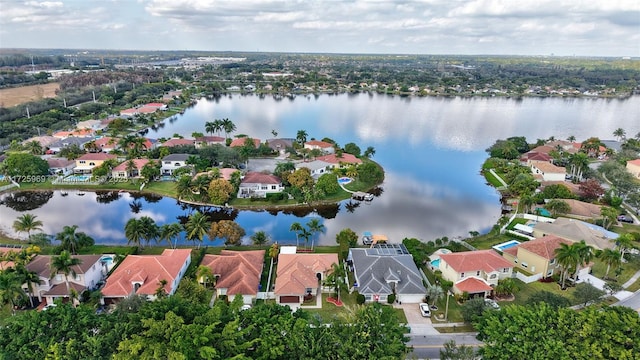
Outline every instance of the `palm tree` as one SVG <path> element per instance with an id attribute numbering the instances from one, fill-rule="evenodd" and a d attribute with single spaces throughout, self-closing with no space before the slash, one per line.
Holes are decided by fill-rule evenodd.
<path id="1" fill-rule="evenodd" d="M 327 275 L 326 282 L 332 286 L 336 294 L 336 299 L 340 302 L 340 290 L 348 291 L 345 281 L 345 277 L 346 275 L 344 267 L 337 263 L 333 263 Z"/>
<path id="2" fill-rule="evenodd" d="M 203 265 L 199 265 L 196 271 L 196 275 L 197 279 L 201 280 L 202 283 L 204 283 L 204 287 L 207 288 L 207 284 L 209 280 L 215 280 L 215 278 L 212 270 L 210 267 Z"/>
<path id="3" fill-rule="evenodd" d="M 578 152 L 570 156 L 569 162 L 572 176 L 578 179 L 578 180 L 582 180 L 583 173 L 588 169 L 589 162 L 588 155 L 582 152 Z"/>
<path id="4" fill-rule="evenodd" d="M 577 280 L 578 275 L 580 268 L 582 264 L 587 264 L 593 259 L 595 255 L 594 251 L 592 247 L 586 244 L 585 240 L 580 240 L 582 241 L 572 244 L 576 249 L 578 260 L 576 263 L 576 269 L 574 279 Z"/>
<path id="5" fill-rule="evenodd" d="M 44 153 L 43 149 L 41 145 L 38 141 L 34 140 L 29 142 L 25 145 L 25 149 L 31 153 L 33 155 L 41 155 Z"/>
<path id="6" fill-rule="evenodd" d="M 190 215 L 185 226 L 186 234 L 187 232 L 186 238 L 195 242 L 197 239 L 198 243 L 198 249 L 203 241 L 204 236 L 205 236 L 211 227 L 211 223 L 205 214 L 197 211 Z"/>
<path id="7" fill-rule="evenodd" d="M 29 297 L 30 304 L 32 308 L 34 307 L 33 300 L 34 293 L 34 289 L 33 285 L 36 284 L 40 285 L 41 281 L 39 275 L 35 272 L 28 270 L 25 265 L 20 263 L 16 263 L 15 272 L 19 279 L 21 284 L 26 284 L 29 291 L 28 297 Z"/>
<path id="8" fill-rule="evenodd" d="M 299 246 L 298 241 L 299 243 L 299 236 L 300 232 L 304 229 L 300 223 L 299 222 L 296 222 L 292 223 L 289 230 L 295 232 L 296 236 L 296 246 Z"/>
<path id="9" fill-rule="evenodd" d="M 176 186 L 176 191 L 179 199 L 191 194 L 191 179 L 190 177 L 185 175 L 186 176 L 181 176 L 178 180 Z"/>
<path id="10" fill-rule="evenodd" d="M 164 224 L 160 227 L 159 232 L 160 234 L 159 239 L 166 240 L 173 249 L 175 249 L 177 245 L 177 240 L 184 229 L 179 223 L 171 223 L 169 224 Z M 172 238 L 176 240 L 176 242 L 172 242 Z"/>
<path id="11" fill-rule="evenodd" d="M 162 298 L 166 296 L 167 294 L 165 287 L 168 283 L 169 282 L 165 279 L 161 279 L 157 284 L 158 286 L 155 291 L 154 294 L 156 297 L 157 298 Z"/>
<path id="12" fill-rule="evenodd" d="M 623 139 L 626 138 L 626 132 L 625 130 L 621 128 L 617 128 L 613 133 L 614 136 L 618 138 L 618 142 L 619 141 Z"/>
<path id="13" fill-rule="evenodd" d="M 144 235 L 145 237 L 143 225 L 139 220 L 135 218 L 130 218 L 125 225 L 125 237 L 127 238 L 128 244 L 134 244 L 142 249 L 144 246 Z"/>
<path id="14" fill-rule="evenodd" d="M 297 143 L 301 145 L 302 145 L 307 141 L 308 133 L 304 130 L 298 130 L 297 132 L 296 139 Z"/>
<path id="15" fill-rule="evenodd" d="M 553 216 L 557 216 L 559 214 L 563 214 L 568 213 L 571 209 L 567 202 L 557 199 L 552 199 L 547 203 L 545 207 L 550 211 L 552 212 Z"/>
<path id="16" fill-rule="evenodd" d="M 151 217 L 147 216 L 142 216 L 138 221 L 143 231 L 143 238 L 147 245 L 153 240 L 156 240 L 159 236 L 159 230 L 157 225 Z"/>
<path id="17" fill-rule="evenodd" d="M 257 231 L 255 234 L 250 237 L 254 245 L 256 245 L 260 246 L 265 244 L 270 241 L 269 240 L 269 236 L 263 231 Z"/>
<path id="18" fill-rule="evenodd" d="M 137 173 L 137 167 L 134 161 L 130 159 L 131 160 L 128 160 L 126 164 L 126 169 L 127 175 L 130 179 L 131 178 L 135 176 L 133 175 Z"/>
<path id="19" fill-rule="evenodd" d="M 556 260 L 561 267 L 562 265 L 561 283 L 561 287 L 563 290 L 566 288 L 565 283 L 567 277 L 568 277 L 570 269 L 575 268 L 579 258 L 576 247 L 569 245 L 565 243 L 560 243 L 560 247 L 555 249 Z"/>
<path id="20" fill-rule="evenodd" d="M 307 226 L 312 235 L 314 235 L 317 233 L 324 233 L 326 229 L 324 225 L 316 218 L 310 220 L 307 224 Z M 311 249 L 312 250 L 313 250 L 314 244 L 314 242 L 312 238 Z"/>
<path id="21" fill-rule="evenodd" d="M 441 286 L 437 285 L 432 285 L 427 288 L 427 295 L 432 301 L 432 306 L 436 304 L 437 300 L 443 296 L 444 295 L 444 291 Z"/>
<path id="22" fill-rule="evenodd" d="M 13 224 L 13 229 L 17 232 L 25 232 L 28 234 L 28 238 L 30 238 L 30 232 L 36 230 L 42 230 L 43 223 L 39 220 L 36 220 L 37 215 L 28 214 L 30 213 L 25 213 L 16 219 Z"/>
<path id="23" fill-rule="evenodd" d="M 605 281 L 607 279 L 611 266 L 619 266 L 621 263 L 621 255 L 619 251 L 607 248 L 602 251 L 598 253 L 597 257 L 605 263 L 607 267 L 604 277 Z"/>
<path id="24" fill-rule="evenodd" d="M 632 249 L 636 248 L 635 244 L 633 242 L 634 238 L 632 234 L 626 233 L 628 234 L 623 234 L 619 236 L 616 240 L 617 247 L 620 253 L 620 256 L 621 262 L 624 262 L 624 255 Z"/>
<path id="25" fill-rule="evenodd" d="M 220 134 L 220 130 L 221 132 L 224 128 L 224 121 L 221 119 L 217 119 L 213 122 L 215 130 L 216 131 L 219 136 Z"/>
<path id="26" fill-rule="evenodd" d="M 225 138 L 229 138 L 228 134 L 233 132 L 236 130 L 236 126 L 232 121 L 227 118 L 223 119 L 222 120 L 222 128 L 224 129 L 225 133 Z"/>
<path id="27" fill-rule="evenodd" d="M 572 142 L 572 143 L 576 141 L 576 137 L 572 135 L 571 135 L 567 137 L 567 141 Z"/>
<path id="28" fill-rule="evenodd" d="M 523 212 L 528 213 L 530 213 L 532 206 L 536 204 L 536 198 L 529 194 L 525 194 L 520 197 L 520 203 L 522 207 Z"/>
<path id="29" fill-rule="evenodd" d="M 305 241 L 305 248 L 306 250 L 307 246 L 309 239 L 312 235 L 313 234 L 306 229 L 307 228 L 301 228 L 303 229 L 299 231 L 299 236 L 302 237 Z"/>
<path id="30" fill-rule="evenodd" d="M 59 273 L 65 274 L 65 282 L 67 291 L 66 294 L 71 295 L 69 281 L 68 277 L 70 274 L 75 277 L 76 275 L 75 266 L 79 266 L 82 262 L 79 258 L 75 258 L 71 256 L 70 252 L 65 250 L 66 251 L 62 251 L 60 255 L 52 257 L 51 262 L 51 270 L 52 268 L 51 278 L 55 277 Z"/>
<path id="31" fill-rule="evenodd" d="M 373 146 L 368 146 L 366 150 L 364 151 L 363 156 L 367 158 L 370 158 L 374 156 L 376 152 Z"/>
<path id="32" fill-rule="evenodd" d="M 5 304 L 11 304 L 12 312 L 15 313 L 16 300 L 23 299 L 27 296 L 22 287 L 23 283 L 16 273 L 11 271 L 2 271 L 0 274 L 0 303 Z"/>
<path id="33" fill-rule="evenodd" d="M 86 246 L 90 246 L 94 244 L 94 239 L 89 236 L 83 232 L 76 232 L 78 225 L 74 225 L 72 226 L 64 226 L 62 231 L 60 233 L 56 234 L 55 239 L 61 242 L 61 248 L 65 250 L 69 251 L 73 254 L 77 254 L 79 249 Z"/>
<path id="34" fill-rule="evenodd" d="M 205 125 L 205 132 L 212 134 L 218 130 L 218 129 L 215 123 L 213 122 L 206 122 Z"/>

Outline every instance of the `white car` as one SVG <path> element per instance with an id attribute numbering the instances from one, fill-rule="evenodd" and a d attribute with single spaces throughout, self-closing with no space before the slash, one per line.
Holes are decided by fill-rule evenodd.
<path id="1" fill-rule="evenodd" d="M 240 309 L 240 311 L 248 310 L 251 309 L 251 305 L 247 304 L 243 305 L 242 305 Z"/>
<path id="2" fill-rule="evenodd" d="M 500 307 L 498 303 L 494 300 L 485 298 L 485 304 L 490 307 L 494 309 L 500 309 Z"/>
<path id="3" fill-rule="evenodd" d="M 419 305 L 420 311 L 423 317 L 429 317 L 431 316 L 431 312 L 428 304 L 426 303 L 420 303 Z"/>

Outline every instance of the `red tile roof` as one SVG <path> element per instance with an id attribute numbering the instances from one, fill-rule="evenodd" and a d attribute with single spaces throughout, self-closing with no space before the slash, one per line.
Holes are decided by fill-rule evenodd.
<path id="1" fill-rule="evenodd" d="M 315 140 L 311 140 L 304 143 L 305 147 L 307 145 L 314 147 L 325 148 L 332 148 L 334 145 L 330 143 L 322 141 Z"/>
<path id="2" fill-rule="evenodd" d="M 118 147 L 119 139 L 111 137 L 102 137 L 102 138 L 95 140 L 95 143 L 98 147 L 103 148 L 105 147 L 110 148 L 115 148 L 117 145 Z"/>
<path id="3" fill-rule="evenodd" d="M 259 284 L 264 262 L 265 250 L 241 251 L 222 250 L 220 255 L 205 255 L 201 263 L 202 266 L 209 267 L 214 275 L 219 275 L 216 285 L 217 289 L 227 288 L 227 295 L 234 295 L 238 294 L 247 295 L 256 295 L 258 290 Z"/>
<path id="4" fill-rule="evenodd" d="M 187 249 L 165 249 L 161 255 L 130 255 L 125 258 L 107 280 L 105 286 L 102 290 L 103 297 L 126 297 L 133 293 L 133 282 L 142 282 L 135 294 L 153 295 L 158 287 L 159 282 L 166 279 L 165 292 L 172 293 L 174 289 L 170 288 L 173 282 L 179 275 L 179 272 L 182 267 L 190 258 L 191 250 Z"/>
<path id="5" fill-rule="evenodd" d="M 166 105 L 162 103 L 148 103 L 143 105 L 145 107 L 154 107 L 159 108 L 166 107 Z"/>
<path id="6" fill-rule="evenodd" d="M 245 174 L 245 175 L 241 182 L 243 184 L 279 184 L 283 181 L 274 175 L 261 173 L 257 172 L 250 172 Z"/>
<path id="7" fill-rule="evenodd" d="M 76 159 L 77 160 L 86 160 L 103 161 L 111 159 L 115 159 L 118 157 L 116 156 L 111 154 L 103 153 L 87 153 Z"/>
<path id="8" fill-rule="evenodd" d="M 477 271 L 481 270 L 487 273 L 495 271 L 499 271 L 504 268 L 512 268 L 513 264 L 502 257 L 492 250 L 481 250 L 475 251 L 460 252 L 440 255 L 441 262 L 445 262 L 454 269 L 457 273 Z"/>
<path id="9" fill-rule="evenodd" d="M 627 161 L 627 164 L 631 164 L 633 165 L 640 166 L 640 159 L 634 159 L 636 160 L 631 160 Z"/>
<path id="10" fill-rule="evenodd" d="M 201 137 L 197 137 L 194 139 L 198 142 L 213 143 L 223 143 L 225 142 L 225 138 L 224 137 L 216 136 L 205 136 Z"/>
<path id="11" fill-rule="evenodd" d="M 277 273 L 274 292 L 277 296 L 284 295 L 305 295 L 307 288 L 316 288 L 318 284 L 317 272 L 325 274 L 331 267 L 333 263 L 338 263 L 338 258 L 337 254 L 279 254 L 278 259 Z"/>
<path id="12" fill-rule="evenodd" d="M 229 146 L 232 147 L 240 147 L 244 146 L 247 138 L 245 137 L 241 138 L 237 138 L 232 141 Z M 259 147 L 261 142 L 260 139 L 258 139 L 252 138 L 255 147 L 257 148 Z"/>
<path id="13" fill-rule="evenodd" d="M 572 242 L 554 235 L 549 235 L 519 244 L 517 246 L 506 249 L 505 252 L 508 252 L 513 255 L 516 255 L 519 248 L 525 249 L 532 253 L 542 257 L 548 260 L 555 259 L 555 249 L 559 248 L 561 243 L 564 243 L 568 245 L 572 245 Z M 515 250 L 515 253 L 511 252 Z"/>
<path id="14" fill-rule="evenodd" d="M 177 138 L 173 139 L 170 139 L 163 143 L 162 144 L 161 146 L 172 147 L 172 146 L 187 145 L 194 145 L 195 141 L 192 139 L 182 139 Z"/>
<path id="15" fill-rule="evenodd" d="M 478 278 L 470 277 L 455 284 L 454 286 L 461 292 L 466 292 L 470 294 L 489 291 L 493 290 L 493 288 Z"/>
<path id="16" fill-rule="evenodd" d="M 316 160 L 323 161 L 328 163 L 337 164 L 341 163 L 356 164 L 361 164 L 362 160 L 358 158 L 351 154 L 343 153 L 341 157 L 338 157 L 337 154 L 332 154 L 321 156 L 316 158 Z"/>
<path id="17" fill-rule="evenodd" d="M 131 159 L 134 163 L 137 170 L 140 170 L 151 160 L 147 159 Z M 128 164 L 129 160 L 126 160 L 118 165 L 111 170 L 113 171 L 126 171 Z"/>

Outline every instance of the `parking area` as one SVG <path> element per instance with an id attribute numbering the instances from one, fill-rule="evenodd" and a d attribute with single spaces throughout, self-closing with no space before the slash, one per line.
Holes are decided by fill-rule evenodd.
<path id="1" fill-rule="evenodd" d="M 411 330 L 411 335 L 439 335 L 440 333 L 433 327 L 431 319 L 427 317 L 423 317 L 419 309 L 419 304 L 408 304 L 405 303 L 401 304 L 394 304 L 394 308 L 402 308 L 404 312 L 407 319 L 407 324 Z"/>

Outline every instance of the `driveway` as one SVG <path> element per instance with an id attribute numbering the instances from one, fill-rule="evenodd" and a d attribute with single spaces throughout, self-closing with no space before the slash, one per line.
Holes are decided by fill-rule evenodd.
<path id="1" fill-rule="evenodd" d="M 394 307 L 403 309 L 404 312 L 407 319 L 407 325 L 411 328 L 410 335 L 441 335 L 433 326 L 430 318 L 423 317 L 419 309 L 419 304 L 404 304 L 394 304 Z"/>

